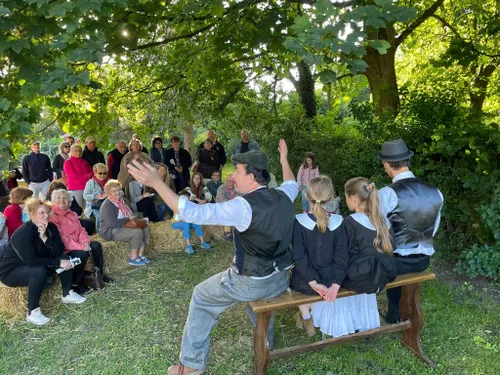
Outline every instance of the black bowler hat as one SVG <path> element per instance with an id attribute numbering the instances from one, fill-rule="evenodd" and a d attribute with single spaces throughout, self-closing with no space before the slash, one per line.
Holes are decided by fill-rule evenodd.
<path id="1" fill-rule="evenodd" d="M 258 169 L 263 170 L 268 170 L 268 157 L 263 151 L 257 150 L 252 150 L 250 151 L 236 154 L 231 157 L 232 161 L 243 164 L 246 164 Z"/>
<path id="2" fill-rule="evenodd" d="M 404 141 L 400 139 L 389 142 L 385 142 L 382 146 L 382 151 L 377 155 L 379 159 L 389 162 L 393 162 L 405 160 L 410 159 L 414 154 L 410 149 L 409 151 Z"/>

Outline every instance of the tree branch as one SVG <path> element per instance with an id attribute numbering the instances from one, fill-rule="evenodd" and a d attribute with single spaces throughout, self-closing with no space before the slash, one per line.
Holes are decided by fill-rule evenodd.
<path id="1" fill-rule="evenodd" d="M 32 134 L 33 135 L 41 134 L 51 126 L 58 120 L 62 113 L 61 109 L 53 121 L 51 122 L 42 129 L 37 131 Z"/>
<path id="2" fill-rule="evenodd" d="M 431 16 L 435 13 L 438 8 L 443 4 L 444 0 L 436 0 L 436 2 L 422 13 L 422 15 L 418 18 L 411 24 L 396 38 L 395 43 L 396 48 L 401 44 L 402 44 L 407 37 L 419 26 Z"/>

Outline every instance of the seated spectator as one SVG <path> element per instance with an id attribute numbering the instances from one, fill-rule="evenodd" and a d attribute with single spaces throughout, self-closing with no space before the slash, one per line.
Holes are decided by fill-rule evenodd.
<path id="1" fill-rule="evenodd" d="M 211 140 L 207 139 L 204 143 L 204 148 L 198 150 L 197 154 L 198 166 L 198 172 L 202 174 L 204 179 L 210 179 L 213 171 L 219 171 L 220 164 L 218 155 L 216 151 L 212 148 L 213 144 Z"/>
<path id="2" fill-rule="evenodd" d="M 102 163 L 96 163 L 93 168 L 94 173 L 94 177 L 88 181 L 85 187 L 83 196 L 86 202 L 86 207 L 84 212 L 86 217 L 90 218 L 93 216 L 95 219 L 96 231 L 99 232 L 99 214 L 100 208 L 106 196 L 104 192 L 104 186 L 108 180 L 108 169 L 106 165 Z"/>
<path id="3" fill-rule="evenodd" d="M 221 174 L 218 170 L 214 170 L 211 176 L 211 180 L 207 181 L 206 186 L 211 194 L 212 196 L 212 201 L 210 202 L 214 202 L 216 198 L 218 188 L 223 185 L 222 181 L 221 180 Z"/>
<path id="4" fill-rule="evenodd" d="M 128 202 L 121 196 L 121 184 L 116 180 L 109 180 L 104 187 L 104 191 L 107 196 L 100 209 L 100 229 L 99 234 L 109 240 L 125 242 L 129 243 L 130 253 L 128 264 L 134 266 L 143 266 L 152 261 L 144 256 L 144 251 L 147 244 L 149 244 L 150 230 L 148 225 L 143 229 L 137 228 L 136 218 Z"/>
<path id="5" fill-rule="evenodd" d="M 70 144 L 67 142 L 62 142 L 59 146 L 59 153 L 55 155 L 53 162 L 53 166 L 52 168 L 54 173 L 56 173 L 56 178 L 59 179 L 63 178 L 65 181 L 66 177 L 64 174 L 63 167 L 65 161 L 69 159 Z M 49 195 L 48 198 L 50 199 Z"/>
<path id="6" fill-rule="evenodd" d="M 23 211 L 26 201 L 33 196 L 32 190 L 24 187 L 19 187 L 12 190 L 10 194 L 10 205 L 5 208 L 4 213 L 6 220 L 6 225 L 8 229 L 8 237 L 11 238 L 14 232 L 25 222 L 29 220 L 28 214 Z"/>
<path id="7" fill-rule="evenodd" d="M 40 309 L 39 300 L 46 283 L 47 275 L 60 267 L 65 271 L 59 274 L 62 288 L 62 302 L 80 304 L 87 300 L 72 290 L 72 280 L 80 278 L 83 274 L 85 263 L 75 266 L 69 260 L 69 256 L 63 254 L 64 246 L 57 227 L 49 221 L 51 206 L 49 202 L 36 199 L 31 199 L 26 202 L 25 210 L 29 213 L 30 220 L 23 224 L 13 235 L 2 260 L 0 262 L 0 281 L 8 287 L 28 287 L 28 306 L 27 321 L 39 325 L 46 324 L 50 319 L 44 316 Z"/>
<path id="8" fill-rule="evenodd" d="M 190 243 L 190 231 L 192 227 L 195 231 L 201 242 L 200 247 L 204 249 L 211 249 L 211 245 L 204 241 L 203 234 L 201 226 L 197 224 L 187 223 L 181 220 L 179 214 L 175 214 L 174 220 L 176 221 L 171 224 L 172 228 L 178 230 L 182 230 L 184 235 L 184 239 L 186 240 L 187 244 L 186 249 L 185 247 L 185 252 L 191 255 L 195 254 L 195 251 Z M 184 196 L 189 197 L 190 193 L 186 190 L 180 191 L 179 196 Z"/>
<path id="9" fill-rule="evenodd" d="M 143 217 L 148 218 L 152 222 L 157 222 L 159 221 L 154 200 L 155 193 L 148 191 L 149 188 L 145 187 L 143 184 L 134 179 L 130 182 L 129 189 L 130 199 L 131 205 L 133 212 L 141 213 Z"/>
<path id="10" fill-rule="evenodd" d="M 129 144 L 128 148 L 129 150 L 127 154 L 121 159 L 120 168 L 118 175 L 118 180 L 122 186 L 124 190 L 126 198 L 130 200 L 129 185 L 133 178 L 128 172 L 127 166 L 132 160 L 136 160 L 142 163 L 146 163 L 153 164 L 148 154 L 141 151 L 142 147 L 140 140 L 136 139 L 132 139 Z"/>
<path id="11" fill-rule="evenodd" d="M 80 145 L 74 144 L 71 148 L 70 158 L 64 162 L 63 170 L 67 177 L 67 188 L 72 194 L 81 208 L 85 210 L 85 201 L 83 198 L 83 193 L 87 181 L 93 177 L 93 172 L 91 167 L 87 161 L 81 158 L 82 153 L 82 149 Z"/>
<path id="12" fill-rule="evenodd" d="M 158 220 L 163 221 L 168 213 L 170 219 L 173 215 L 173 212 L 163 200 L 160 195 L 153 191 L 155 194 L 154 199 L 158 214 Z M 168 172 L 168 168 L 164 163 L 159 163 L 155 165 L 158 170 L 158 173 L 161 180 L 175 192 L 175 184 L 173 180 Z"/>
<path id="13" fill-rule="evenodd" d="M 17 179 L 22 179 L 23 177 L 21 173 L 18 168 L 12 169 L 7 177 L 1 179 L 0 186 L 0 212 L 3 212 L 5 208 L 9 205 L 10 193 L 14 188 L 18 187 Z"/>
<path id="14" fill-rule="evenodd" d="M 76 214 L 79 218 L 80 224 L 84 227 L 88 234 L 90 236 L 96 233 L 96 225 L 93 221 L 89 219 L 85 219 L 80 217 L 83 213 L 83 211 L 76 201 L 75 197 L 72 197 L 70 205 L 70 210 Z M 67 190 L 66 186 L 63 182 L 59 181 L 53 181 L 49 187 L 47 195 L 49 197 L 51 197 L 53 191 L 61 189 Z"/>
<path id="15" fill-rule="evenodd" d="M 82 154 L 82 159 L 87 161 L 91 168 L 98 163 L 105 163 L 105 161 L 103 153 L 99 151 L 96 145 L 96 140 L 94 136 L 90 136 L 86 138 L 86 139 Z"/>
<path id="16" fill-rule="evenodd" d="M 141 138 L 137 134 L 133 134 L 132 136 L 132 140 L 138 140 L 136 141 L 140 142 L 142 148 L 141 151 L 147 155 L 149 155 L 148 150 L 145 146 L 143 146 Z"/>
<path id="17" fill-rule="evenodd" d="M 97 241 L 91 241 L 86 231 L 81 225 L 79 220 L 76 214 L 70 210 L 69 205 L 71 197 L 70 193 L 64 189 L 60 189 L 52 192 L 51 198 L 53 206 L 50 221 L 56 225 L 59 231 L 64 247 L 63 253 L 73 258 L 77 257 L 81 259 L 82 263 L 86 262 L 89 256 L 87 253 L 91 253 L 94 265 L 100 270 L 103 277 L 102 281 L 108 283 L 113 280 L 104 274 L 103 259 L 103 253 L 101 244 Z M 73 289 L 80 294 L 85 293 L 89 290 L 83 285 L 83 274 L 81 279 L 73 280 L 73 284 L 78 286 Z"/>
<path id="18" fill-rule="evenodd" d="M 165 163 L 165 160 L 166 150 L 163 146 L 163 141 L 161 137 L 159 136 L 155 136 L 152 140 L 152 147 L 150 151 L 150 156 L 152 161 L 156 163 Z"/>
<path id="19" fill-rule="evenodd" d="M 194 202 L 198 204 L 204 204 L 212 201 L 212 196 L 210 192 L 204 183 L 203 177 L 201 173 L 197 172 L 193 176 L 189 182 L 189 186 L 185 189 L 190 195 L 189 199 Z"/>
<path id="20" fill-rule="evenodd" d="M 9 239 L 8 234 L 8 229 L 6 225 L 6 218 L 4 214 L 0 213 L 0 259 L 2 259 L 4 253 L 7 247 Z"/>
<path id="21" fill-rule="evenodd" d="M 216 199 L 216 203 L 221 203 L 226 202 L 236 197 L 241 195 L 235 191 L 235 186 L 234 181 L 232 175 L 228 175 L 226 179 L 226 183 L 220 186 L 217 191 Z M 224 240 L 229 241 L 233 241 L 232 229 L 228 226 L 224 226 Z"/>

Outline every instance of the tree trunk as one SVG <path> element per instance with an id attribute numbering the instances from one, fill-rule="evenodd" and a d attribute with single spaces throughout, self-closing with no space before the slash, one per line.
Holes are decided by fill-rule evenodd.
<path id="1" fill-rule="evenodd" d="M 193 125 L 191 124 L 186 124 L 183 126 L 184 136 L 184 148 L 190 153 L 193 158 L 196 156 L 195 150 L 194 139 L 194 134 Z"/>
<path id="2" fill-rule="evenodd" d="M 289 76 L 290 80 L 294 86 L 296 90 L 299 95 L 300 101 L 306 112 L 306 117 L 311 119 L 316 117 L 317 111 L 317 105 L 315 95 L 315 83 L 310 68 L 304 61 L 300 61 L 297 65 L 298 70 L 299 74 L 299 78 L 297 81 L 290 73 Z"/>
<path id="3" fill-rule="evenodd" d="M 470 95 L 470 108 L 472 111 L 474 116 L 481 116 L 484 102 L 486 97 L 487 91 L 487 87 L 489 83 L 489 79 L 496 69 L 496 67 L 493 63 L 485 66 L 481 66 L 477 75 L 473 80 Z"/>
<path id="4" fill-rule="evenodd" d="M 366 54 L 363 59 L 368 65 L 367 69 L 365 73 L 370 86 L 376 116 L 390 117 L 395 118 L 399 111 L 399 105 L 400 101 L 395 69 L 395 54 L 397 48 L 395 38 L 395 31 L 393 26 L 389 24 L 386 29 L 369 30 L 368 34 L 368 38 L 372 40 L 386 40 L 391 46 L 384 55 L 380 54 L 376 49 L 369 47 Z"/>

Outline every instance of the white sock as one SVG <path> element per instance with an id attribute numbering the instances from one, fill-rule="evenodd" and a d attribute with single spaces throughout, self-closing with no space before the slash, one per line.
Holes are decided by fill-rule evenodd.
<path id="1" fill-rule="evenodd" d="M 302 318 L 305 320 L 307 320 L 311 318 L 311 316 L 309 312 L 307 315 L 302 314 Z"/>

